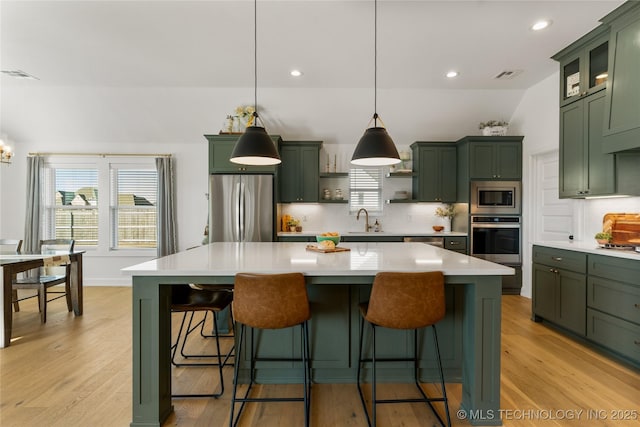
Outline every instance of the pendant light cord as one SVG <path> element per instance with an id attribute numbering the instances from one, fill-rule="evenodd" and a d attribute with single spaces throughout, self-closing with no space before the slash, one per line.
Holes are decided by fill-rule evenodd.
<path id="1" fill-rule="evenodd" d="M 378 117 L 377 110 L 377 0 L 374 0 L 374 117 L 373 115 L 374 123 L 374 127 L 377 127 L 377 121 Z"/>
<path id="2" fill-rule="evenodd" d="M 254 119 L 254 126 L 257 126 L 258 111 L 257 100 L 257 0 L 254 0 L 254 114 L 253 112 Z"/>

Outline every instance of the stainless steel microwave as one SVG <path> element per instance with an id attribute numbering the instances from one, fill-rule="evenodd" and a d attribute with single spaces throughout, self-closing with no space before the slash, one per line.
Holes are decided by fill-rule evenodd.
<path id="1" fill-rule="evenodd" d="M 470 210 L 471 214 L 521 214 L 521 181 L 471 181 Z"/>

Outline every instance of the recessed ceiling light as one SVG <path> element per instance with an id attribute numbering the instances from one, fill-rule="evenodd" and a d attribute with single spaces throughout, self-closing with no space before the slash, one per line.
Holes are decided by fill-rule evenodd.
<path id="1" fill-rule="evenodd" d="M 448 72 L 447 71 L 446 77 L 451 78 L 457 77 L 458 76 L 458 72 L 453 70 Z"/>
<path id="2" fill-rule="evenodd" d="M 544 29 L 551 25 L 551 21 L 549 20 L 539 20 L 541 21 L 537 21 L 531 28 L 532 30 L 537 31 Z"/>
<path id="3" fill-rule="evenodd" d="M 290 72 L 290 74 L 291 76 L 298 77 L 302 76 L 304 74 L 299 70 L 295 69 Z"/>

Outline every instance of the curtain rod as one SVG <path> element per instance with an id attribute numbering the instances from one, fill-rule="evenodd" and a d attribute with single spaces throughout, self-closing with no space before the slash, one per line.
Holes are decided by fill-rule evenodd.
<path id="1" fill-rule="evenodd" d="M 27 154 L 29 157 L 40 156 L 85 156 L 112 157 L 172 157 L 172 154 L 141 154 L 129 153 L 131 154 L 123 153 L 72 153 L 50 152 L 31 152 Z"/>

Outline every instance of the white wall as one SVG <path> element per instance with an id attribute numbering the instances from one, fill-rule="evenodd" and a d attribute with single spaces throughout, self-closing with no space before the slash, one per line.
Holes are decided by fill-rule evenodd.
<path id="1" fill-rule="evenodd" d="M 523 199 L 523 244 L 523 284 L 521 295 L 531 297 L 531 231 L 533 227 L 531 199 L 532 187 L 531 177 L 532 173 L 532 156 L 542 153 L 558 149 L 559 137 L 559 109 L 557 96 L 559 80 L 558 72 L 554 74 L 527 90 L 510 120 L 510 129 L 514 134 L 525 135 L 523 142 L 523 179 L 522 183 Z"/>

